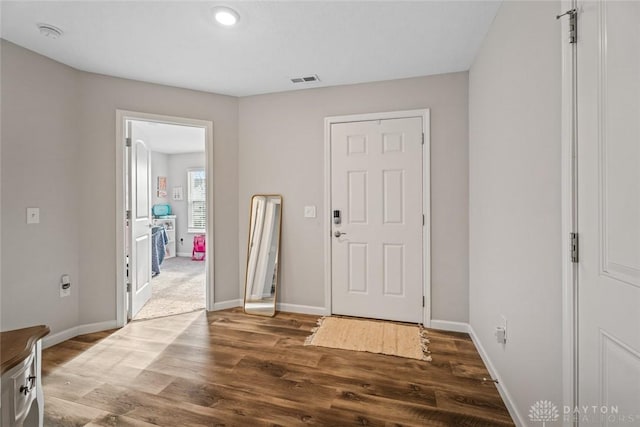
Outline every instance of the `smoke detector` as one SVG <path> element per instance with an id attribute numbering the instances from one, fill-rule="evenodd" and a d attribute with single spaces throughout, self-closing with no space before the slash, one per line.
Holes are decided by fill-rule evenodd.
<path id="1" fill-rule="evenodd" d="M 37 25 L 41 35 L 52 39 L 56 39 L 62 36 L 63 32 L 62 30 L 52 25 L 48 24 L 42 24 L 42 23 Z"/>
<path id="2" fill-rule="evenodd" d="M 314 74 L 315 75 L 300 77 L 295 77 L 290 79 L 292 83 L 296 84 L 301 83 L 308 83 L 319 82 L 320 80 L 318 76 Z"/>

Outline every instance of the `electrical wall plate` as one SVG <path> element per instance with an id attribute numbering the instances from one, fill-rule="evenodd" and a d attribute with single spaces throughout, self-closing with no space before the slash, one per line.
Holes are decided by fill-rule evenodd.
<path id="1" fill-rule="evenodd" d="M 307 218 L 315 218 L 316 216 L 316 206 L 312 205 L 310 206 L 305 206 L 304 209 L 304 217 Z"/>
<path id="2" fill-rule="evenodd" d="M 36 224 L 40 223 L 40 212 L 39 208 L 35 207 L 30 207 L 26 209 L 26 223 L 29 224 Z"/>
<path id="3" fill-rule="evenodd" d="M 65 297 L 70 296 L 71 286 L 70 276 L 66 274 L 65 274 L 61 276 L 60 291 L 60 296 L 61 298 Z"/>

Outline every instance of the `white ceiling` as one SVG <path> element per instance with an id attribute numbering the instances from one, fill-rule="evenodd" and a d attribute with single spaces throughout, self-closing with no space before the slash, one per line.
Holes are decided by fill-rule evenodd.
<path id="1" fill-rule="evenodd" d="M 151 151 L 169 154 L 175 154 L 201 152 L 205 152 L 205 129 L 203 128 L 161 123 L 140 121 L 136 121 L 136 128 L 140 129 L 147 140 L 145 142 Z"/>
<path id="2" fill-rule="evenodd" d="M 317 87 L 385 80 L 468 70 L 479 47 L 500 5 L 500 1 L 228 1 L 224 3 L 204 1 L 2 1 L 2 38 L 81 70 L 174 86 L 238 96 Z M 222 4 L 233 7 L 241 16 L 235 28 L 223 28 L 213 23 L 212 8 Z M 40 36 L 36 23 L 51 24 L 63 30 L 65 35 L 56 40 Z M 322 82 L 292 85 L 289 78 L 317 74 Z"/>

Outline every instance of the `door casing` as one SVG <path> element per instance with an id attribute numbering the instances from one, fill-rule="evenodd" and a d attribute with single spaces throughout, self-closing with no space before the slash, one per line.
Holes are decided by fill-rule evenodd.
<path id="1" fill-rule="evenodd" d="M 577 358 L 578 340 L 578 304 L 577 295 L 578 283 L 577 264 L 572 263 L 570 233 L 577 233 L 577 111 L 577 45 L 568 42 L 569 26 L 569 19 L 561 19 L 560 41 L 562 50 L 561 113 L 561 182 L 562 278 L 562 330 L 563 334 L 562 353 L 562 370 L 563 404 L 573 408 L 577 406 L 578 374 L 578 363 Z M 562 0 L 558 13 L 562 14 L 577 7 L 577 0 Z"/>
<path id="2" fill-rule="evenodd" d="M 116 138 L 115 142 L 116 158 L 116 216 L 116 326 L 121 327 L 127 323 L 127 314 L 126 267 L 125 263 L 126 249 L 126 234 L 125 189 L 126 184 L 125 158 L 126 120 L 148 121 L 196 127 L 205 128 L 205 167 L 207 183 L 207 216 L 205 233 L 207 237 L 206 254 L 205 293 L 205 305 L 207 311 L 211 311 L 215 302 L 214 293 L 214 206 L 213 193 L 214 183 L 212 170 L 213 166 L 213 123 L 210 121 L 146 113 L 123 110 L 117 109 L 116 114 Z"/>
<path id="3" fill-rule="evenodd" d="M 341 123 L 418 117 L 422 119 L 424 138 L 424 143 L 422 163 L 423 211 L 425 218 L 425 224 L 423 228 L 423 295 L 425 299 L 422 316 L 422 324 L 426 327 L 431 327 L 431 242 L 430 177 L 430 109 L 411 110 L 326 117 L 324 125 L 324 208 L 324 218 L 323 225 L 324 241 L 325 315 L 332 314 L 331 294 L 332 290 L 332 270 L 331 247 L 332 242 L 331 181 L 331 125 Z"/>

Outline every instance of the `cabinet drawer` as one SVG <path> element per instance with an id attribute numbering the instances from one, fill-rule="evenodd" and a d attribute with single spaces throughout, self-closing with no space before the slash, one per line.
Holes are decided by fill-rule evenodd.
<path id="1" fill-rule="evenodd" d="M 33 353 L 21 364 L 15 368 L 15 372 L 8 378 L 9 396 L 9 404 L 13 408 L 12 421 L 15 423 L 21 422 L 28 412 L 34 399 L 36 398 L 36 361 Z"/>

